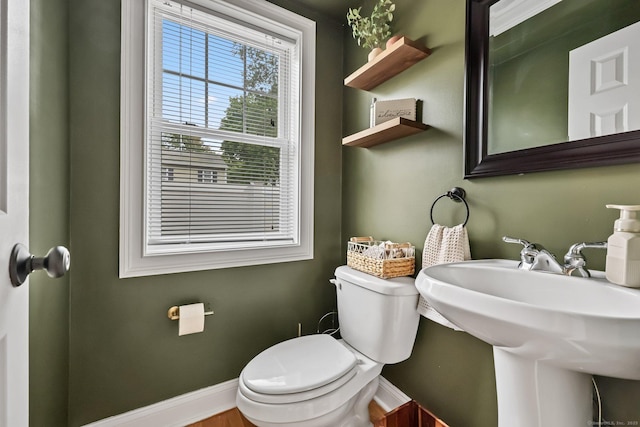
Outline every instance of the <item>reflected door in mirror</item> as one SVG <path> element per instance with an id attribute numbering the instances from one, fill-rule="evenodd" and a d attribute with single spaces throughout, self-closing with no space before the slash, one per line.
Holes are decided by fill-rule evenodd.
<path id="1" fill-rule="evenodd" d="M 569 140 L 575 140 L 606 135 L 640 129 L 640 21 L 571 51 L 569 57 L 569 105 L 568 114 Z"/>

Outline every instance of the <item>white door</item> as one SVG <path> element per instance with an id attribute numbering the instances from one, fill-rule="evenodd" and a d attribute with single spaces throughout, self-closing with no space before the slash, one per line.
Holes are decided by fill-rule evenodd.
<path id="1" fill-rule="evenodd" d="M 568 125 L 569 141 L 640 129 L 640 21 L 573 50 L 569 53 L 569 92 Z"/>
<path id="2" fill-rule="evenodd" d="M 0 0 L 0 88 L 0 427 L 27 427 L 28 423 L 28 282 L 19 287 L 13 287 L 10 281 L 8 271 L 10 253 L 16 243 L 28 244 L 29 152 L 29 0 Z"/>

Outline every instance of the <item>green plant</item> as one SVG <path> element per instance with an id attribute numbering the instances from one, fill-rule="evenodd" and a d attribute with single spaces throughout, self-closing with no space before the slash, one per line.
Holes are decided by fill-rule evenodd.
<path id="1" fill-rule="evenodd" d="M 374 7 L 370 17 L 366 17 L 361 16 L 361 11 L 362 7 L 355 9 L 349 9 L 347 15 L 347 23 L 351 26 L 353 36 L 357 41 L 358 45 L 368 49 L 372 49 L 377 47 L 381 47 L 391 34 L 390 24 L 393 19 L 393 13 L 395 9 L 395 4 L 390 0 L 378 0 Z"/>

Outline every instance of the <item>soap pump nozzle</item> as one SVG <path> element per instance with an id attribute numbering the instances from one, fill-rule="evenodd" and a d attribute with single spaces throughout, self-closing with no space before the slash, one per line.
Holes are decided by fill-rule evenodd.
<path id="1" fill-rule="evenodd" d="M 620 210 L 620 218 L 614 222 L 614 231 L 619 232 L 623 232 L 640 233 L 640 219 L 637 217 L 640 212 L 640 205 L 621 205 L 607 204 L 605 207 Z"/>

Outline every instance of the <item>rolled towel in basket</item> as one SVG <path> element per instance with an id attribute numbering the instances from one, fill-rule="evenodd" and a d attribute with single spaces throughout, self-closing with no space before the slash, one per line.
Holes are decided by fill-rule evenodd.
<path id="1" fill-rule="evenodd" d="M 452 227 L 446 227 L 435 223 L 430 230 L 426 238 L 423 253 L 422 268 L 440 264 L 464 261 L 471 259 L 470 249 L 468 235 L 466 227 L 462 224 Z M 463 330 L 447 320 L 439 313 L 421 296 L 418 303 L 417 311 L 423 316 L 443 325 L 458 331 Z"/>

